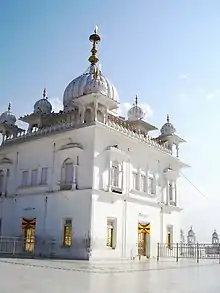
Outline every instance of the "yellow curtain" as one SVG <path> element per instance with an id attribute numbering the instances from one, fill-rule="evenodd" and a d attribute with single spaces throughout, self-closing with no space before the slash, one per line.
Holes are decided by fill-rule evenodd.
<path id="1" fill-rule="evenodd" d="M 63 243 L 65 247 L 66 246 L 70 247 L 72 243 L 72 226 L 70 225 L 65 225 L 64 228 L 64 239 Z"/>
<path id="2" fill-rule="evenodd" d="M 138 226 L 138 232 L 139 234 L 142 233 L 150 234 L 150 223 L 148 223 L 144 225 L 143 225 L 139 223 Z"/>

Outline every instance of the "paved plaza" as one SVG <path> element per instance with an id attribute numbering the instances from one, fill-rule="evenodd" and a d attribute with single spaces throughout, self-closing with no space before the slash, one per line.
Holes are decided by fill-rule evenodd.
<path id="1" fill-rule="evenodd" d="M 163 261 L 159 263 L 155 261 L 147 262 L 135 262 L 131 263 L 125 262 L 118 263 L 114 262 L 105 262 L 107 263 L 95 262 L 91 264 L 84 262 L 46 260 L 5 259 L 4 259 L 0 259 L 0 293 L 16 292 L 29 293 L 42 293 L 40 292 L 63 293 L 119 293 L 123 292 L 130 293 L 187 293 L 205 293 L 208 291 L 212 293 L 220 293 L 220 283 L 219 279 L 220 269 L 220 265 L 216 261 L 202 261 L 197 265 L 194 260 L 189 262 L 183 261 L 178 264 L 170 261 Z"/>

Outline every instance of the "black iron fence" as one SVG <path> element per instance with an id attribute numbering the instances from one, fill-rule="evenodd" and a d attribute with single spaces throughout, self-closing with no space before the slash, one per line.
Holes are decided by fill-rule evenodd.
<path id="1" fill-rule="evenodd" d="M 172 258 L 176 260 L 177 263 L 180 259 L 194 259 L 198 262 L 202 259 L 216 259 L 220 262 L 220 244 L 203 244 L 199 243 L 193 244 L 177 243 L 170 245 L 157 243 L 157 258 L 158 262 L 161 258 Z"/>

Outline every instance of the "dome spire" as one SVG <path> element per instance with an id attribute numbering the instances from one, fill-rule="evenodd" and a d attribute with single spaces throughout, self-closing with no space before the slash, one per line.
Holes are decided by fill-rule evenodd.
<path id="1" fill-rule="evenodd" d="M 10 113 L 11 109 L 11 102 L 9 102 L 8 106 L 8 110 Z"/>
<path id="2" fill-rule="evenodd" d="M 137 106 L 138 104 L 138 97 L 136 93 L 135 100 L 135 104 L 133 105 Z"/>
<path id="3" fill-rule="evenodd" d="M 46 88 L 44 88 L 43 91 L 43 98 L 46 99 L 47 98 L 46 95 Z"/>
<path id="4" fill-rule="evenodd" d="M 167 115 L 167 122 L 168 124 L 170 120 L 169 115 L 168 113 Z"/>
<path id="5" fill-rule="evenodd" d="M 136 121 L 141 120 L 143 119 L 145 115 L 143 111 L 139 105 L 138 107 L 138 95 L 136 94 L 134 101 L 133 106 L 129 111 L 128 109 L 127 118 L 128 116 L 128 121 Z"/>
<path id="6" fill-rule="evenodd" d="M 99 60 L 99 58 L 97 56 L 97 51 L 98 53 L 97 46 L 98 42 L 102 41 L 101 40 L 101 38 L 99 34 L 98 33 L 98 26 L 95 26 L 94 31 L 95 32 L 91 35 L 90 35 L 89 39 L 92 43 L 93 44 L 92 47 L 91 51 L 92 55 L 88 59 L 91 64 L 91 65 L 95 65 Z"/>

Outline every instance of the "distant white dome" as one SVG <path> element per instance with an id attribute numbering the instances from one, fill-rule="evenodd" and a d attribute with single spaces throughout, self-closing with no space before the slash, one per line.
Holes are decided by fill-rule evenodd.
<path id="1" fill-rule="evenodd" d="M 9 102 L 8 110 L 4 112 L 0 115 L 0 123 L 3 123 L 8 125 L 12 125 L 14 126 L 16 122 L 16 118 L 14 114 L 12 114 L 11 109 L 11 105 Z"/>
<path id="2" fill-rule="evenodd" d="M 113 100 L 118 102 L 118 94 L 116 89 L 114 85 L 102 74 L 100 70 L 96 64 L 92 64 L 89 69 L 89 71 L 81 75 L 69 83 L 64 92 L 63 99 L 63 103 L 64 109 L 71 109 L 73 106 L 74 100 L 81 96 L 94 93 L 99 93 Z"/>
<path id="3" fill-rule="evenodd" d="M 169 122 L 169 115 L 167 115 L 167 121 L 162 127 L 160 131 L 161 133 L 161 135 L 166 136 L 173 135 L 176 131 L 176 130 L 172 123 Z"/>
<path id="4" fill-rule="evenodd" d="M 43 98 L 37 101 L 34 105 L 34 113 L 50 114 L 52 110 L 52 106 L 50 102 L 49 102 L 47 97 L 46 96 L 46 88 L 44 88 L 43 94 Z"/>
<path id="5" fill-rule="evenodd" d="M 194 237 L 195 235 L 194 230 L 193 232 L 192 226 L 188 232 L 188 237 Z"/>
<path id="6" fill-rule="evenodd" d="M 129 121 L 137 121 L 143 119 L 145 115 L 143 111 L 139 105 L 138 107 L 138 99 L 136 95 L 135 102 L 134 106 L 130 109 L 129 110 L 127 114 L 128 120 Z"/>
<path id="7" fill-rule="evenodd" d="M 215 231 L 217 230 L 215 230 L 212 235 L 213 238 L 218 238 L 218 233 Z"/>

